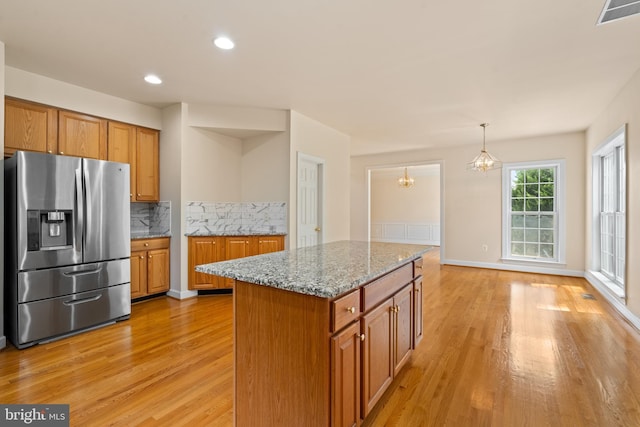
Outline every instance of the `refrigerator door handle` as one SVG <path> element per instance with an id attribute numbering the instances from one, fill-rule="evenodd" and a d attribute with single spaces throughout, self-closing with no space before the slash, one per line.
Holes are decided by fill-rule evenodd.
<path id="1" fill-rule="evenodd" d="M 102 294 L 98 294 L 91 297 L 84 298 L 80 299 L 64 301 L 63 304 L 67 306 L 71 306 L 80 304 L 99 300 L 102 296 Z"/>
<path id="2" fill-rule="evenodd" d="M 84 240 L 84 199 L 83 182 L 81 169 L 76 169 L 75 174 L 75 201 L 76 219 L 75 226 L 76 226 L 74 238 L 74 247 L 82 252 L 84 244 L 83 238 Z"/>

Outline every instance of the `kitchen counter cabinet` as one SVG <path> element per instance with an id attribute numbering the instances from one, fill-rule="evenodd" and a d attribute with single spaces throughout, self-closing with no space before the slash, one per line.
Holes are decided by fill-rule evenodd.
<path id="1" fill-rule="evenodd" d="M 194 290 L 233 289 L 234 279 L 227 278 L 196 272 L 195 267 L 199 265 L 280 251 L 284 250 L 284 235 L 273 236 L 260 235 L 256 236 L 188 236 L 188 263 L 189 267 L 188 288 Z"/>
<path id="2" fill-rule="evenodd" d="M 330 244 L 269 254 L 245 260 L 240 259 L 198 266 L 198 271 L 235 278 L 234 298 L 235 426 L 285 425 L 359 426 L 409 359 L 416 344 L 415 331 L 423 329 L 416 317 L 416 283 L 421 284 L 421 255 L 430 248 L 423 246 L 360 242 L 335 242 Z"/>
<path id="3" fill-rule="evenodd" d="M 169 238 L 157 238 L 155 239 L 145 239 L 133 240 L 131 243 L 131 298 L 134 299 L 146 296 L 165 292 L 169 290 L 170 284 L 169 264 L 170 264 Z"/>
<path id="4" fill-rule="evenodd" d="M 58 121 L 58 112 L 56 108 L 44 105 L 12 98 L 5 96 L 5 136 L 4 157 L 11 157 L 16 150 L 52 153 L 57 153 Z"/>

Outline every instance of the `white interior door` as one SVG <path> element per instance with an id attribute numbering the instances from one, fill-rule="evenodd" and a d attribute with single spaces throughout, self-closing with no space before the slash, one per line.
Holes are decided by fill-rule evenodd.
<path id="1" fill-rule="evenodd" d="M 297 248 L 322 244 L 323 227 L 322 220 L 322 174 L 324 160 L 299 153 L 298 158 L 297 191 Z"/>

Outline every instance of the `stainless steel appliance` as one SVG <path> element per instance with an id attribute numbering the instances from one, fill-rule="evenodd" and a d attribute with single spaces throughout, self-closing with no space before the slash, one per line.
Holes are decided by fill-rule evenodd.
<path id="1" fill-rule="evenodd" d="M 5 163 L 5 307 L 8 336 L 16 347 L 22 348 L 115 321 L 127 319 L 130 314 L 130 245 L 129 164 L 19 151 Z"/>

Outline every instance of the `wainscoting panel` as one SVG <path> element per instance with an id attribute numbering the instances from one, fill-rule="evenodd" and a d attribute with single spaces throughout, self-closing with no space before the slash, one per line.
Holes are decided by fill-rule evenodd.
<path id="1" fill-rule="evenodd" d="M 395 223 L 371 223 L 371 240 L 381 242 L 406 243 L 433 245 L 440 245 L 440 223 Z"/>

